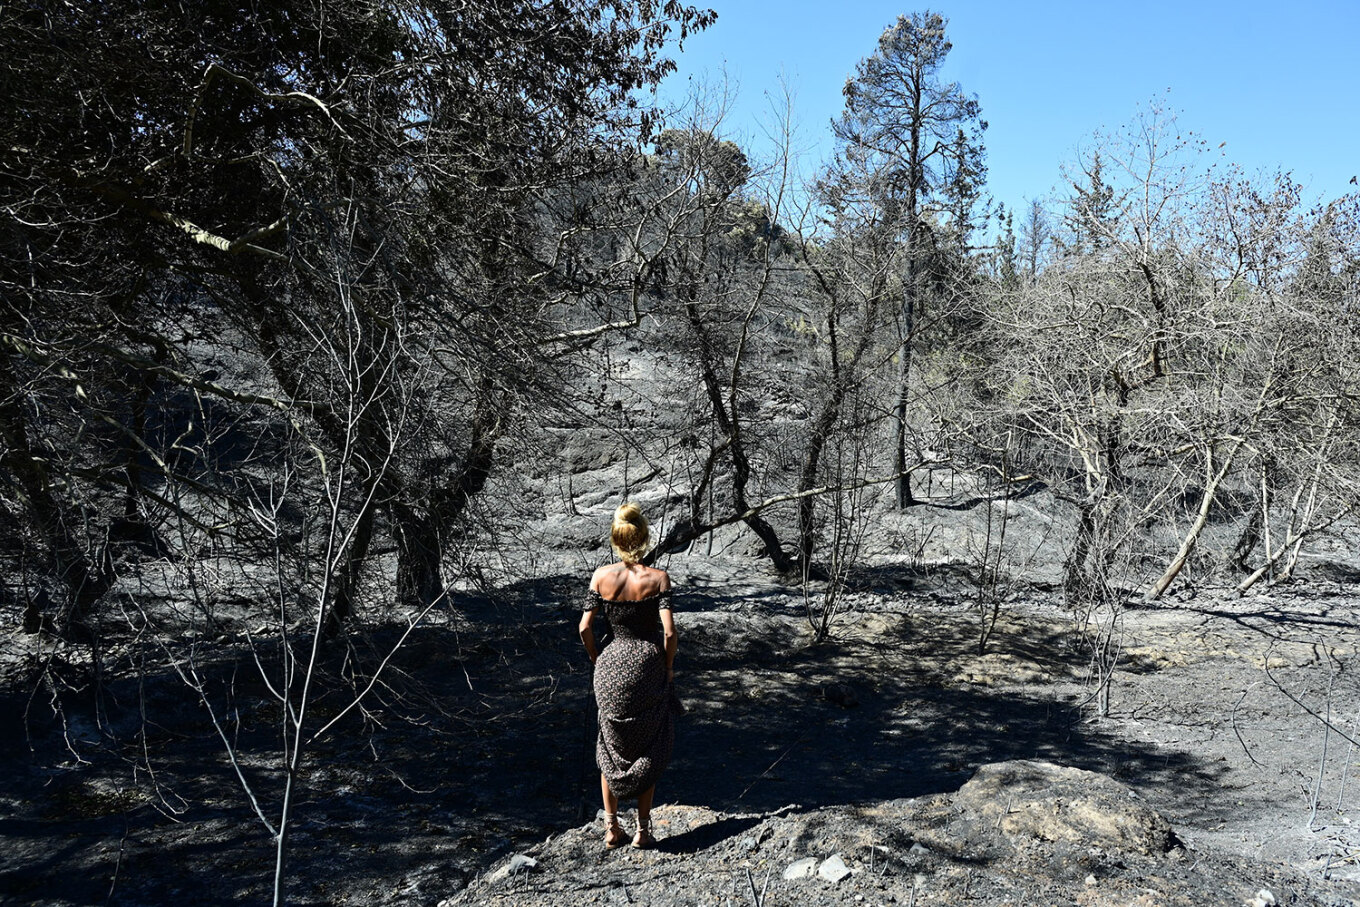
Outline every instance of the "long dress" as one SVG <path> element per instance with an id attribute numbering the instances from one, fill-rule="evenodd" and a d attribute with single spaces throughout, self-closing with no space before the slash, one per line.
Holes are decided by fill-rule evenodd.
<path id="1" fill-rule="evenodd" d="M 671 759 L 674 739 L 674 715 L 680 711 L 679 699 L 667 678 L 660 610 L 672 608 L 669 589 L 637 601 L 610 601 L 591 590 L 587 610 L 602 606 L 615 637 L 598 655 L 593 682 L 600 725 L 596 748 L 597 763 L 615 797 L 632 798 L 654 786 Z"/>

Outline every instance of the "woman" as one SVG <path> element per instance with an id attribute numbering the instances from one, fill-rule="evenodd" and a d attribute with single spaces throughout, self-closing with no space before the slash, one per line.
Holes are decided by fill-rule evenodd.
<path id="1" fill-rule="evenodd" d="M 620 562 L 598 568 L 591 579 L 588 603 L 579 625 L 580 637 L 595 668 L 594 687 L 599 713 L 599 734 L 596 748 L 606 820 L 605 847 L 613 850 L 627 840 L 616 818 L 619 798 L 638 798 L 638 826 L 631 846 L 644 849 L 655 843 L 648 824 L 656 783 L 670 760 L 674 736 L 673 714 L 680 708 L 673 687 L 673 663 L 679 642 L 671 612 L 671 584 L 666 572 L 640 563 L 649 546 L 649 526 L 636 503 L 626 503 L 616 510 L 611 529 L 611 545 Z M 615 637 L 602 653 L 596 648 L 592 625 L 599 608 L 603 607 Z"/>

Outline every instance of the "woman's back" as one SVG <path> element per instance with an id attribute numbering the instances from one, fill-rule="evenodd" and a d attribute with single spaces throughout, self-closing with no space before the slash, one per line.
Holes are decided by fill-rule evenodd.
<path id="1" fill-rule="evenodd" d="M 670 590 L 670 580 L 666 571 L 637 564 L 631 565 L 616 563 L 598 569 L 592 579 L 591 589 L 599 593 L 602 598 L 609 602 L 630 601 L 639 601 Z"/>

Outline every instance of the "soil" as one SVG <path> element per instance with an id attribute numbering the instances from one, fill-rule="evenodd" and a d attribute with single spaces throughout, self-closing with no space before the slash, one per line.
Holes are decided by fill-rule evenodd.
<path id="1" fill-rule="evenodd" d="M 682 640 L 677 679 L 688 707 L 658 799 L 655 850 L 606 852 L 601 845 L 589 665 L 574 635 L 583 574 L 566 556 L 535 580 L 457 596 L 410 635 L 363 714 L 352 713 L 309 750 L 290 846 L 288 898 L 294 904 L 982 904 L 1360 904 L 1360 758 L 1357 748 L 1357 599 L 1352 587 L 1323 579 L 1238 599 L 1206 589 L 1124 615 L 1108 716 L 1100 716 L 1087 651 L 1055 592 L 1033 587 L 1013 589 L 984 654 L 978 654 L 979 618 L 970 586 L 955 572 L 885 563 L 861 578 L 825 642 L 811 646 L 802 592 L 770 578 L 744 553 L 672 559 Z M 268 898 L 275 846 L 247 799 L 202 706 L 168 665 L 146 671 L 141 682 L 109 672 L 97 686 L 75 648 L 15 631 L 1 646 L 4 782 L 0 784 L 0 902 L 20 904 L 223 904 Z M 275 816 L 280 791 L 277 720 L 239 629 L 197 641 L 207 700 L 217 705 L 266 816 Z M 372 617 L 350 650 L 335 647 L 331 676 L 344 677 L 346 663 L 375 664 L 406 625 Z M 333 713 L 347 691 L 339 682 L 319 698 L 318 716 Z M 114 640 L 102 657 L 111 666 L 134 647 Z M 37 683 L 40 662 L 68 686 Z M 800 859 L 812 876 L 785 879 Z"/>

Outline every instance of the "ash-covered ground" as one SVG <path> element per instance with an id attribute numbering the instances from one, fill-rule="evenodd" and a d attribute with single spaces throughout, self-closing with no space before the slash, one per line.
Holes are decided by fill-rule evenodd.
<path id="1" fill-rule="evenodd" d="M 677 676 L 688 708 L 658 800 L 656 851 L 602 850 L 589 667 L 574 633 L 585 572 L 572 567 L 480 594 L 459 594 L 411 634 L 364 714 L 349 717 L 309 751 L 288 866 L 290 902 L 305 904 L 983 904 L 1353 904 L 1360 895 L 1360 753 L 1355 749 L 1357 601 L 1351 588 L 1324 577 L 1238 599 L 1201 590 L 1123 614 L 1108 716 L 1099 717 L 1089 654 L 1057 594 L 1033 587 L 1012 589 L 985 654 L 979 654 L 975 590 L 960 571 L 886 563 L 861 578 L 827 642 L 810 646 L 804 595 L 745 554 L 699 552 L 671 558 L 682 638 Z M 243 795 L 220 738 L 173 671 L 107 681 L 99 695 L 73 696 L 32 681 L 40 658 L 79 663 L 38 636 L 14 633 L 5 640 L 5 736 L 0 897 L 8 904 L 222 904 L 267 897 L 275 847 Z M 268 815 L 279 795 L 277 724 L 238 637 L 204 640 L 202 662 L 231 678 L 239 758 Z M 376 658 L 405 626 L 374 622 L 331 667 L 342 676 L 345 658 Z M 557 562 L 591 557 L 564 546 Z"/>

